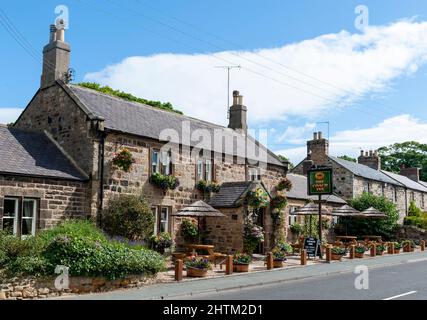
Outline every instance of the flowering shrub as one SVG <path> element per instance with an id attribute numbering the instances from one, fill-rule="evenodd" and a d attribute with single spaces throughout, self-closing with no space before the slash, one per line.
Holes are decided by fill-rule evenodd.
<path id="1" fill-rule="evenodd" d="M 279 191 L 284 191 L 282 190 L 290 191 L 292 187 L 292 182 L 287 178 L 283 178 L 279 183 L 276 188 Z"/>
<path id="2" fill-rule="evenodd" d="M 236 253 L 233 257 L 233 264 L 238 264 L 236 265 L 243 264 L 250 264 L 251 260 L 252 262 L 252 258 L 249 254 L 241 253 Z"/>
<path id="3" fill-rule="evenodd" d="M 163 175 L 159 173 L 153 173 L 150 178 L 150 182 L 158 187 L 163 190 L 167 190 L 168 189 L 172 190 L 176 189 L 179 185 L 179 181 L 176 177 L 169 175 Z"/>
<path id="4" fill-rule="evenodd" d="M 247 203 L 250 207 L 257 208 L 264 207 L 268 206 L 269 202 L 269 197 L 265 190 L 262 188 L 258 188 L 254 191 L 251 191 L 247 193 L 246 198 Z"/>
<path id="5" fill-rule="evenodd" d="M 173 243 L 172 239 L 169 233 L 164 232 L 156 235 L 153 235 L 151 238 L 152 243 L 155 250 L 160 252 L 164 252 L 165 249 L 171 247 Z"/>
<path id="6" fill-rule="evenodd" d="M 274 249 L 272 252 L 274 262 L 275 261 L 285 261 L 286 259 L 286 253 L 279 249 Z"/>
<path id="7" fill-rule="evenodd" d="M 293 251 L 292 247 L 289 243 L 283 242 L 278 242 L 276 245 L 276 249 L 277 249 L 285 253 L 286 254 L 292 253 Z"/>
<path id="8" fill-rule="evenodd" d="M 187 268 L 205 269 L 210 269 L 211 267 L 211 265 L 209 261 L 205 258 L 202 258 L 194 257 L 191 259 L 186 261 L 185 263 Z"/>
<path id="9" fill-rule="evenodd" d="M 247 221 L 244 226 L 243 239 L 245 252 L 250 253 L 252 253 L 261 242 L 264 242 L 264 237 L 263 228 L 249 221 Z"/>
<path id="10" fill-rule="evenodd" d="M 113 165 L 114 165 L 119 168 L 126 172 L 128 172 L 135 161 L 132 156 L 131 152 L 126 148 L 124 148 L 119 151 L 120 152 L 114 153 L 114 157 L 112 161 Z"/>
<path id="11" fill-rule="evenodd" d="M 200 180 L 197 184 L 196 187 L 198 190 L 204 193 L 206 193 L 215 192 L 213 193 L 219 192 L 220 188 L 220 185 L 214 181 L 208 182 L 204 180 Z"/>

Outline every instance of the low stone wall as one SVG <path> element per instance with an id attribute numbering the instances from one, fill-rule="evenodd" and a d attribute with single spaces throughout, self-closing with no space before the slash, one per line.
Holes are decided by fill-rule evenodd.
<path id="1" fill-rule="evenodd" d="M 423 240 L 427 241 L 427 231 L 423 229 L 418 228 L 414 226 L 401 226 L 397 231 L 395 235 L 398 239 L 402 240 L 406 239 L 419 240 Z"/>
<path id="2" fill-rule="evenodd" d="M 41 278 L 30 277 L 23 279 L 15 278 L 7 280 L 3 280 L 0 284 L 0 300 L 10 300 L 37 299 L 51 297 L 55 297 L 74 294 L 100 292 L 112 291 L 121 288 L 135 288 L 155 282 L 155 276 L 148 277 L 146 276 L 129 276 L 122 279 L 110 280 L 105 278 L 79 277 L 69 277 L 69 289 L 59 290 L 55 288 L 55 277 Z"/>

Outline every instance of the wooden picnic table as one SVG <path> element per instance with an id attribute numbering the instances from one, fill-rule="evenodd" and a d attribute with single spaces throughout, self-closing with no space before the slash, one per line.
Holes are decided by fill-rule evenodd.
<path id="1" fill-rule="evenodd" d="M 211 261 L 212 262 L 216 265 L 217 261 L 217 259 L 225 259 L 227 255 L 217 252 L 214 251 L 215 246 L 214 245 L 192 244 L 184 244 L 183 246 L 186 250 L 187 251 L 183 254 L 187 257 L 193 256 L 204 257 Z M 197 251 L 199 250 L 203 250 L 207 252 L 209 254 L 198 254 Z M 182 256 L 180 257 L 180 253 L 177 253 L 175 258 L 182 258 Z M 222 266 L 222 263 L 219 264 Z"/>
<path id="2" fill-rule="evenodd" d="M 336 240 L 338 241 L 349 242 L 355 242 L 353 241 L 357 240 L 357 236 L 336 236 Z"/>

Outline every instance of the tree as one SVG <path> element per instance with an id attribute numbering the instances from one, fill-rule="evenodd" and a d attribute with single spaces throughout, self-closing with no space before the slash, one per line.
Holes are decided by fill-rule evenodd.
<path id="1" fill-rule="evenodd" d="M 387 147 L 383 147 L 378 150 L 381 160 L 382 168 L 385 170 L 397 173 L 399 173 L 401 165 L 405 165 L 408 167 L 421 167 L 421 180 L 427 181 L 427 144 L 423 144 L 415 141 L 409 141 L 402 143 L 396 143 Z"/>
<path id="2" fill-rule="evenodd" d="M 282 155 L 278 155 L 278 157 L 281 161 L 285 161 L 289 163 L 289 170 L 291 170 L 295 167 L 293 163 L 291 162 L 290 162 L 289 158 L 286 157 Z"/>
<path id="3" fill-rule="evenodd" d="M 353 162 L 357 162 L 357 161 L 356 159 L 346 155 L 345 155 L 338 157 L 338 158 L 349 161 Z"/>
<path id="4" fill-rule="evenodd" d="M 373 235 L 378 235 L 388 239 L 392 238 L 397 227 L 397 223 L 399 218 L 399 213 L 395 204 L 386 198 L 377 196 L 370 193 L 363 193 L 362 195 L 354 199 L 350 202 L 350 206 L 360 211 L 363 211 L 371 207 L 373 207 L 381 212 L 385 213 L 388 217 L 385 219 L 369 218 L 339 218 L 339 225 L 347 225 L 347 233 L 356 236 L 360 236 L 368 234 Z"/>

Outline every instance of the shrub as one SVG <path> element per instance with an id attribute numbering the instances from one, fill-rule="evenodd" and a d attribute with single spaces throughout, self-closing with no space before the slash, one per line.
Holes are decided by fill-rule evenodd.
<path id="1" fill-rule="evenodd" d="M 134 274 L 154 274 L 165 269 L 163 257 L 157 253 L 144 249 L 137 250 L 131 249 L 123 244 L 118 242 L 99 242 L 86 238 L 79 238 L 59 235 L 53 240 L 46 249 L 44 255 L 45 259 L 49 261 L 50 268 L 49 272 L 53 274 L 53 268 L 57 265 L 63 265 L 69 267 L 69 274 L 73 276 L 104 276 L 110 279 L 122 278 L 127 275 Z"/>
<path id="2" fill-rule="evenodd" d="M 112 236 L 121 236 L 133 240 L 149 240 L 153 232 L 154 226 L 154 215 L 148 204 L 144 198 L 132 195 L 121 195 L 110 200 L 107 207 L 102 214 L 102 229 Z"/>
<path id="3" fill-rule="evenodd" d="M 49 269 L 51 269 L 49 262 L 44 258 L 36 255 L 34 256 L 19 256 L 8 264 L 6 272 L 7 274 L 12 276 L 21 275 L 31 275 L 38 276 L 45 275 Z"/>
<path id="4" fill-rule="evenodd" d="M 422 210 L 416 206 L 416 205 L 415 201 L 411 201 L 408 210 L 408 216 L 411 217 L 421 217 L 422 214 Z"/>
<path id="5" fill-rule="evenodd" d="M 386 239 L 390 239 L 393 235 L 397 227 L 397 222 L 399 217 L 399 213 L 396 207 L 396 205 L 384 197 L 375 196 L 369 193 L 363 193 L 362 195 L 352 200 L 350 204 L 352 207 L 360 211 L 366 210 L 370 207 L 373 207 L 387 215 L 387 219 L 376 219 L 368 218 L 364 219 L 344 218 L 339 218 L 340 224 L 347 225 L 347 230 L 348 234 L 353 234 L 356 236 L 361 236 L 367 234 L 373 234 L 381 236 Z"/>
<path id="6" fill-rule="evenodd" d="M 279 249 L 274 249 L 273 251 L 272 249 L 273 260 L 278 261 L 285 261 L 286 259 L 286 253 Z"/>
<path id="7" fill-rule="evenodd" d="M 171 175 L 163 175 L 159 173 L 155 173 L 151 175 L 150 180 L 151 183 L 161 189 L 165 191 L 169 189 L 172 190 L 176 189 L 179 185 L 179 180 L 175 177 Z"/>
<path id="8" fill-rule="evenodd" d="M 190 268 L 203 269 L 210 269 L 211 267 L 211 265 L 209 261 L 205 258 L 202 258 L 194 257 L 191 259 L 186 261 L 185 263 L 186 267 Z"/>
<path id="9" fill-rule="evenodd" d="M 49 242 L 53 240 L 56 236 L 60 235 L 64 235 L 89 238 L 95 241 L 107 241 L 105 234 L 98 228 L 96 226 L 94 222 L 87 220 L 66 220 L 56 226 L 53 229 L 41 231 L 38 237 L 45 242 Z"/>
<path id="10" fill-rule="evenodd" d="M 187 241 L 191 241 L 195 240 L 198 236 L 198 228 L 194 222 L 193 224 L 193 221 L 189 219 L 183 219 L 180 226 L 181 234 L 184 238 Z"/>
<path id="11" fill-rule="evenodd" d="M 425 213 L 421 213 L 418 215 L 410 215 L 404 218 L 404 225 L 408 225 L 417 227 L 423 229 L 427 229 L 427 214 Z"/>
<path id="12" fill-rule="evenodd" d="M 250 264 L 251 260 L 252 262 L 252 257 L 248 254 L 242 253 L 236 253 L 233 257 L 233 264 Z"/>

